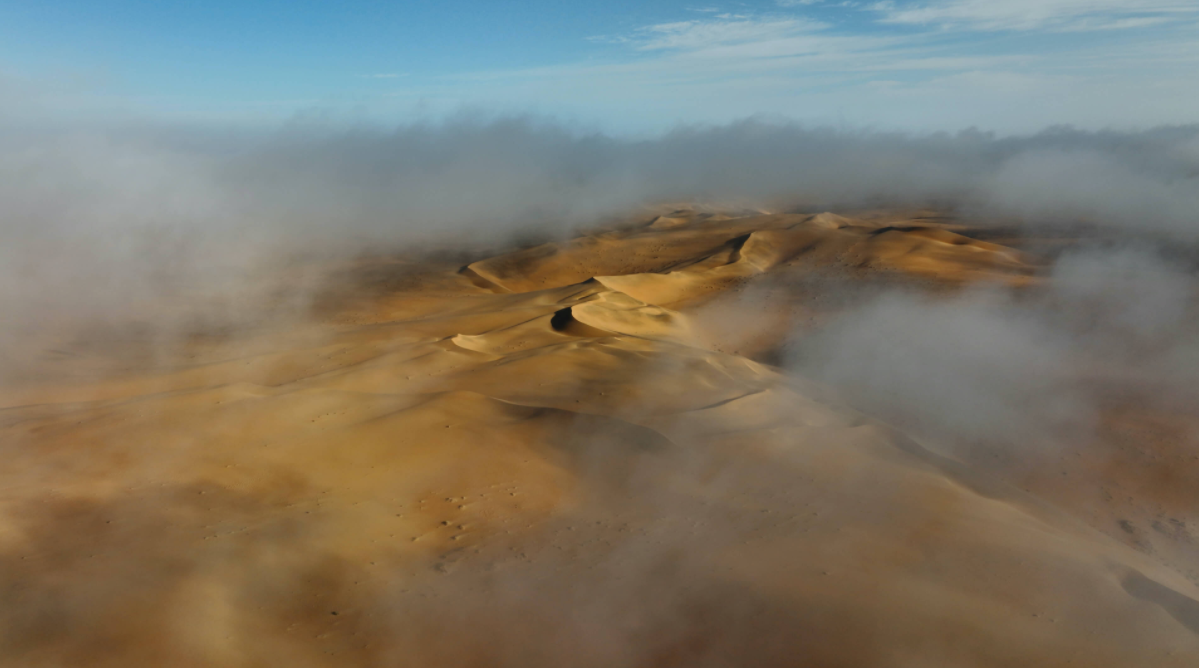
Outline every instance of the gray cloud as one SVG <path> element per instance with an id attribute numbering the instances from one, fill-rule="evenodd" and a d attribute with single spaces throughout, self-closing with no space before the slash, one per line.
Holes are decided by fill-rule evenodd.
<path id="1" fill-rule="evenodd" d="M 553 121 L 529 117 L 466 116 L 393 128 L 349 126 L 305 118 L 277 128 L 189 127 L 143 122 L 63 126 L 8 120 L 0 131 L 0 305 L 9 329 L 35 326 L 55 313 L 106 315 L 181 292 L 206 295 L 231 312 L 258 298 L 263 260 L 297 252 L 336 255 L 433 243 L 494 243 L 530 226 L 565 234 L 576 226 L 653 201 L 703 200 L 768 207 L 951 203 L 990 215 L 1015 216 L 1027 223 L 1083 221 L 1151 236 L 1193 242 L 1199 235 L 1199 126 L 1161 128 L 1138 132 L 1088 132 L 1055 128 L 1032 136 L 1000 138 L 979 131 L 928 135 L 834 130 L 759 119 L 712 127 L 684 127 L 651 139 L 636 140 L 580 131 Z"/>
<path id="2" fill-rule="evenodd" d="M 1143 405 L 1178 409 L 1179 402 L 1194 402 L 1199 375 L 1199 338 L 1195 329 L 1197 298 L 1194 268 L 1162 257 L 1144 248 L 1123 245 L 1111 248 L 1075 250 L 1057 260 L 1045 289 L 1030 294 L 993 288 L 969 290 L 945 299 L 899 291 L 886 292 L 843 314 L 823 330 L 793 343 L 790 364 L 800 372 L 832 384 L 861 409 L 953 448 L 983 447 L 1023 456 L 1054 451 L 1055 443 L 1085 442 L 1098 426 L 1105 392 L 1116 390 Z"/>
<path id="3" fill-rule="evenodd" d="M 152 226 L 204 229 L 272 227 L 275 233 L 330 231 L 336 236 L 376 234 L 403 241 L 406 235 L 506 228 L 520 221 L 580 222 L 650 200 L 682 198 L 731 198 L 776 205 L 817 199 L 846 205 L 878 200 L 916 203 L 945 199 L 1029 219 L 1072 218 L 1191 239 L 1199 235 L 1199 126 L 1162 128 L 1141 132 L 1088 132 L 1058 128 L 1026 137 L 1000 138 L 977 131 L 929 135 L 812 129 L 780 121 L 750 120 L 723 126 L 682 128 L 653 139 L 636 141 L 577 131 L 555 122 L 526 117 L 493 118 L 459 117 L 447 121 L 388 128 L 367 126 L 351 128 L 301 121 L 273 130 L 192 128 L 145 125 L 86 130 L 9 130 L 0 137 L 6 236 L 47 228 L 85 232 Z"/>

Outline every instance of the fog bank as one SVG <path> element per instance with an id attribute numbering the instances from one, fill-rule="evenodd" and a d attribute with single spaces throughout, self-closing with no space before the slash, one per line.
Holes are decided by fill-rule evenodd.
<path id="1" fill-rule="evenodd" d="M 1199 339 L 1195 267 L 1166 259 L 1142 247 L 1072 249 L 1053 265 L 1045 288 L 1028 293 L 980 286 L 942 298 L 897 289 L 886 291 L 841 314 L 821 331 L 792 342 L 790 364 L 798 372 L 834 385 L 850 401 L 867 412 L 961 452 L 976 447 L 1021 458 L 1053 454 L 1062 442 L 1087 443 L 1100 426 L 1104 405 L 1117 395 L 1118 403 L 1171 412 L 1190 412 L 1199 400 Z"/>
<path id="2" fill-rule="evenodd" d="M 1002 138 L 979 131 L 925 135 L 809 128 L 787 122 L 753 119 L 722 126 L 682 127 L 657 138 L 636 140 L 585 132 L 551 120 L 529 117 L 459 116 L 442 121 L 389 128 L 300 121 L 270 129 L 165 125 L 146 122 L 85 126 L 0 124 L 0 310 L 6 323 L 0 337 L 65 313 L 105 318 L 139 304 L 202 295 L 220 310 L 243 313 L 261 302 L 264 262 L 299 253 L 332 257 L 443 244 L 459 247 L 501 242 L 529 232 L 563 235 L 606 216 L 625 215 L 644 203 L 683 201 L 778 209 L 937 204 L 1032 225 L 1082 222 L 1160 239 L 1194 242 L 1199 234 L 1199 126 L 1099 132 L 1055 128 L 1031 136 Z M 305 281 L 289 275 L 285 289 L 299 292 Z"/>

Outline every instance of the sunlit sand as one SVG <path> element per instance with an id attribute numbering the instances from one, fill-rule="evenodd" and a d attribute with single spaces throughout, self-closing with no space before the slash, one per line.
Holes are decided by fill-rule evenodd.
<path id="1" fill-rule="evenodd" d="M 1063 443 L 1055 467 L 961 450 L 857 407 L 826 385 L 786 370 L 787 347 L 852 305 L 857 291 L 898 284 L 936 300 L 976 284 L 1036 294 L 1048 265 L 1035 240 L 979 231 L 978 223 L 934 211 L 722 212 L 688 208 L 614 223 L 581 236 L 457 261 L 384 254 L 329 263 L 305 317 L 188 332 L 146 356 L 135 330 L 49 332 L 48 342 L 0 392 L 4 450 L 0 533 L 2 666 L 829 666 L 895 668 L 991 666 L 1188 667 L 1199 665 L 1199 566 L 1185 514 L 1196 500 L 1198 462 L 1177 441 L 1195 420 L 1115 398 L 1094 444 Z"/>

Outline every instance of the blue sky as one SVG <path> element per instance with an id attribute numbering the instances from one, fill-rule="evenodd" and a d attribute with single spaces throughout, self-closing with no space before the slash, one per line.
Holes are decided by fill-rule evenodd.
<path id="1" fill-rule="evenodd" d="M 35 114 L 127 114 L 196 120 L 279 120 L 310 113 L 401 122 L 467 110 L 544 113 L 601 129 L 635 133 L 656 131 L 678 123 L 717 123 L 761 113 L 814 123 L 924 130 L 972 127 L 1018 132 L 1066 122 L 1085 127 L 1131 127 L 1199 121 L 1199 0 L 959 0 L 699 2 L 591 2 L 442 0 L 435 2 L 209 0 L 205 2 L 86 0 L 0 0 L 0 103 Z"/>

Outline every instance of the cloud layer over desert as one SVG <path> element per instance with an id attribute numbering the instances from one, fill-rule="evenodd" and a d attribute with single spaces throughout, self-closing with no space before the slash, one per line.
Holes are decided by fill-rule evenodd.
<path id="1" fill-rule="evenodd" d="M 1023 137 L 830 130 L 766 120 L 687 128 L 649 139 L 620 139 L 534 118 L 467 118 L 389 129 L 300 122 L 272 132 L 154 125 L 24 128 L 1 139 L 0 470 L 0 666 L 506 666 L 1187 667 L 1199 663 L 1199 350 L 1196 267 L 1199 128 L 1090 132 L 1061 128 Z"/>

